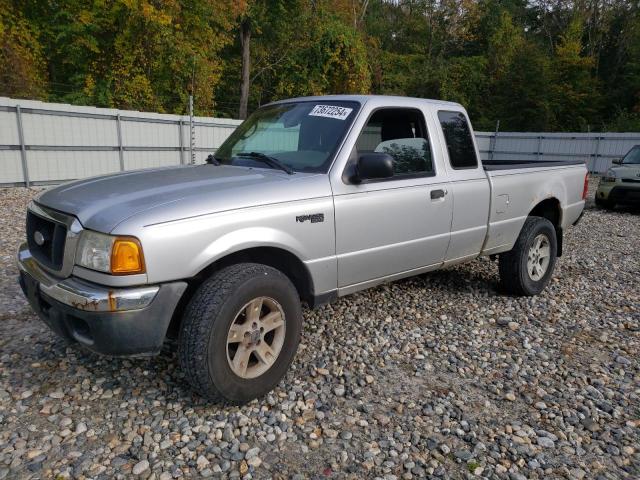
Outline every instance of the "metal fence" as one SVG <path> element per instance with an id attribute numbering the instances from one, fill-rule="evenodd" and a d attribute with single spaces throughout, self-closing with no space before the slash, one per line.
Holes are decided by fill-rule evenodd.
<path id="1" fill-rule="evenodd" d="M 482 160 L 533 160 L 542 161 L 565 160 L 581 160 L 585 162 L 589 171 L 593 173 L 601 173 L 606 171 L 611 165 L 613 159 L 622 157 L 635 145 L 640 144 L 640 133 L 636 132 L 630 133 L 548 133 L 508 132 L 502 133 L 476 132 L 476 136 Z"/>
<path id="2" fill-rule="evenodd" d="M 188 116 L 172 115 L 45 103 L 36 101 L 16 100 L 0 97 L 0 186 L 51 184 L 73 179 L 128 170 L 203 162 L 207 155 L 215 151 L 241 121 L 236 120 L 195 117 L 191 123 Z"/>
<path id="3" fill-rule="evenodd" d="M 0 97 L 0 186 L 51 184 L 68 180 L 128 170 L 203 162 L 207 155 L 215 151 L 241 121 L 237 120 L 195 117 L 191 124 L 188 116 L 183 116 L 46 103 Z M 508 160 L 554 160 L 573 159 L 584 160 L 591 172 L 605 172 L 614 158 L 621 158 L 634 144 L 640 144 L 640 133 L 504 133 L 476 132 L 479 148 L 483 159 Z M 284 138 L 270 140 L 283 142 Z"/>

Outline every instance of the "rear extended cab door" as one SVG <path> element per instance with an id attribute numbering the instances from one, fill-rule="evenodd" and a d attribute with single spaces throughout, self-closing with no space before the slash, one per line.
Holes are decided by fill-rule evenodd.
<path id="1" fill-rule="evenodd" d="M 337 264 L 339 294 L 342 295 L 386 281 L 434 269 L 442 265 L 449 242 L 453 202 L 450 194 L 447 172 L 442 163 L 442 150 L 436 124 L 427 107 L 410 99 L 394 98 L 393 102 L 375 97 L 365 103 L 330 172 L 330 178 L 334 196 Z M 385 118 L 393 113 L 392 109 L 417 113 L 424 122 L 432 164 L 432 171 L 413 174 L 400 174 L 391 178 L 355 183 L 350 180 L 349 172 L 357 158 L 358 150 L 380 151 L 388 147 L 395 148 L 392 140 L 383 141 L 383 124 L 377 133 L 375 118 Z M 367 147 L 367 139 L 359 139 L 361 133 L 371 136 L 371 146 Z M 403 148 L 417 137 L 408 142 L 396 142 Z M 403 120 L 393 127 L 400 127 Z M 411 133 L 396 133 L 401 136 Z"/>
<path id="2" fill-rule="evenodd" d="M 434 105 L 431 110 L 433 122 L 437 124 L 437 132 L 441 148 L 440 155 L 444 160 L 443 165 L 450 182 L 449 187 L 452 193 L 453 213 L 449 246 L 445 256 L 445 265 L 450 265 L 464 261 L 479 255 L 486 237 L 490 204 L 490 185 L 480 159 L 475 137 L 471 124 L 464 108 L 458 104 Z"/>

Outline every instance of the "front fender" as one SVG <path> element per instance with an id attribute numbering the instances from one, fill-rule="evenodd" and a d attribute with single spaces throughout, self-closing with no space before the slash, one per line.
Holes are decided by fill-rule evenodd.
<path id="1" fill-rule="evenodd" d="M 288 251 L 305 263 L 311 263 L 324 258 L 335 257 L 335 242 L 332 198 L 320 198 L 288 203 L 263 206 L 214 214 L 147 226 L 140 231 L 149 283 L 157 283 L 178 279 L 191 278 L 218 259 L 241 250 L 258 247 L 275 247 Z M 298 217 L 322 212 L 324 221 L 314 223 L 296 220 Z"/>
<path id="2" fill-rule="evenodd" d="M 268 227 L 248 227 L 230 232 L 216 239 L 194 258 L 194 268 L 198 269 L 196 272 L 200 271 L 216 261 L 226 256 L 240 251 L 258 247 L 272 247 L 281 249 L 293 254 L 302 261 L 306 261 L 305 250 L 298 240 L 289 233 L 284 231 Z"/>

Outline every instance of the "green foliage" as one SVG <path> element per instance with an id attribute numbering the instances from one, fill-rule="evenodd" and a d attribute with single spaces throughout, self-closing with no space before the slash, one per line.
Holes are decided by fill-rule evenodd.
<path id="1" fill-rule="evenodd" d="M 58 2 L 39 2 L 35 0 L 15 4 L 23 6 L 24 13 L 40 34 L 39 45 L 48 61 L 49 79 L 49 100 L 101 106 L 184 113 L 190 89 L 193 84 L 198 110 L 203 114 L 213 112 L 213 91 L 220 78 L 224 62 L 218 53 L 233 40 L 236 19 L 246 6 L 233 0 L 123 0 L 83 2 L 76 0 L 62 0 Z"/>
<path id="2" fill-rule="evenodd" d="M 481 466 L 480 464 L 473 460 L 469 460 L 471 461 L 468 461 L 467 466 L 468 471 L 473 474 L 476 469 Z"/>
<path id="3" fill-rule="evenodd" d="M 550 96 L 550 69 L 549 60 L 530 42 L 523 42 L 511 57 L 508 68 L 503 75 L 493 84 L 493 94 L 490 98 L 493 105 L 493 118 L 500 119 L 502 129 L 521 131 L 543 131 L 554 130 L 555 123 L 554 119 L 553 106 Z"/>
<path id="4" fill-rule="evenodd" d="M 583 22 L 579 17 L 575 17 L 569 24 L 567 30 L 561 35 L 553 63 L 553 98 L 557 124 L 562 125 L 565 129 L 581 131 L 585 130 L 590 122 L 597 118 L 597 113 L 600 102 L 600 96 L 597 86 L 597 82 L 593 75 L 595 59 L 582 53 Z"/>
<path id="5" fill-rule="evenodd" d="M 490 120 L 486 118 L 487 108 L 486 104 L 489 86 L 487 71 L 488 67 L 488 59 L 483 56 L 471 56 L 467 57 L 453 57 L 445 66 L 438 77 L 441 83 L 440 96 L 443 99 L 460 103 L 465 105 L 477 128 L 492 128 Z"/>
<path id="6" fill-rule="evenodd" d="M 521 27 L 514 24 L 511 15 L 503 10 L 501 14 L 497 19 L 497 25 L 489 37 L 488 48 L 488 54 L 490 65 L 490 72 L 495 79 L 499 79 L 504 76 L 509 74 L 512 67 L 513 60 L 519 52 L 525 42 L 523 33 Z"/>
<path id="7" fill-rule="evenodd" d="M 268 7 L 260 6 L 258 1 L 250 7 L 253 32 L 251 41 L 252 57 L 252 79 L 250 105 L 254 108 L 262 103 L 286 97 L 335 93 L 368 93 L 370 89 L 370 73 L 365 42 L 362 34 L 345 23 L 337 13 L 319 5 L 313 10 L 302 0 L 280 0 L 276 2 L 266 2 Z M 221 100 L 218 114 L 235 114 L 235 109 L 229 108 L 229 104 L 236 104 L 239 97 L 238 80 L 240 76 L 240 56 L 239 41 L 225 49 L 225 56 L 230 58 L 215 96 Z M 297 13 L 294 17 L 291 12 Z"/>
<path id="8" fill-rule="evenodd" d="M 178 113 L 185 113 L 189 94 L 193 90 L 197 115 L 237 116 L 240 92 L 240 22 L 251 22 L 249 111 L 267 102 L 291 96 L 337 93 L 382 93 L 446 99 L 466 105 L 477 129 L 493 129 L 499 119 L 502 130 L 558 130 L 639 129 L 640 103 L 640 5 L 636 2 L 608 2 L 597 4 L 561 0 L 552 4 L 527 0 L 461 0 L 438 2 L 431 0 L 101 0 L 82 1 L 0 0 L 0 94 L 92 105 Z"/>
<path id="9" fill-rule="evenodd" d="M 330 17 L 323 19 L 318 27 L 310 31 L 304 46 L 292 55 L 275 89 L 276 93 L 284 96 L 313 95 L 337 93 L 365 93 L 369 91 L 370 80 L 365 47 L 357 32 L 342 23 L 335 18 Z"/>
<path id="10" fill-rule="evenodd" d="M 619 111 L 616 115 L 610 122 L 606 124 L 605 131 L 616 132 L 640 132 L 640 112 L 633 112 Z"/>
<path id="11" fill-rule="evenodd" d="M 430 151 L 427 142 L 424 142 L 420 149 L 414 146 L 392 143 L 390 145 L 383 147 L 383 151 L 393 157 L 394 172 L 397 174 L 413 173 L 423 171 L 431 171 L 433 167 L 430 155 L 426 152 Z"/>
<path id="12" fill-rule="evenodd" d="M 42 54 L 42 49 L 33 27 L 13 5 L 7 0 L 0 0 L 0 95 L 35 98 L 40 99 L 46 97 L 46 75 L 45 64 Z"/>

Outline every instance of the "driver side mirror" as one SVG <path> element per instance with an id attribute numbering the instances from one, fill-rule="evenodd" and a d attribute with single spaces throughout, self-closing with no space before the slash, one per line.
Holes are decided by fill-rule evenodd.
<path id="1" fill-rule="evenodd" d="M 616 165 L 620 165 L 622 164 L 622 160 L 621 158 L 617 158 L 612 160 L 612 163 Z"/>
<path id="2" fill-rule="evenodd" d="M 363 180 L 391 178 L 394 173 L 394 168 L 393 166 L 394 160 L 392 156 L 386 153 L 376 152 L 372 152 L 359 155 L 357 165 L 356 173 L 353 179 L 357 184 Z"/>

